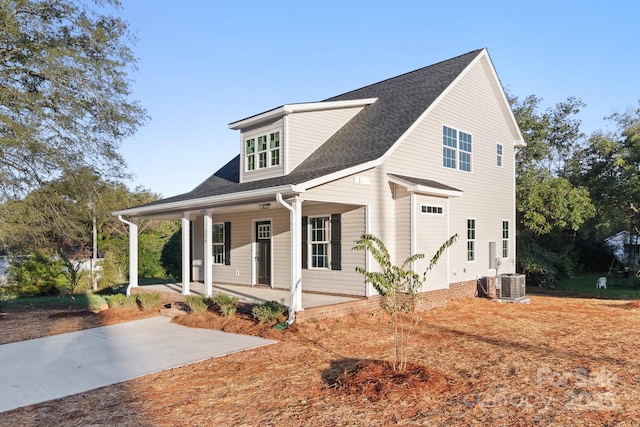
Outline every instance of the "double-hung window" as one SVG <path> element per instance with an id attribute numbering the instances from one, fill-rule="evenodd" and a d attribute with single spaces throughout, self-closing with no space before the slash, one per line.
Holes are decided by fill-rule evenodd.
<path id="1" fill-rule="evenodd" d="M 276 131 L 249 138 L 245 140 L 245 171 L 252 171 L 280 165 L 281 161 L 281 154 L 280 149 L 281 147 L 280 132 Z"/>
<path id="2" fill-rule="evenodd" d="M 276 166 L 280 164 L 280 132 L 274 132 L 269 134 L 269 139 L 270 161 L 270 166 Z"/>
<path id="3" fill-rule="evenodd" d="M 258 169 L 267 168 L 267 136 L 258 136 L 258 144 L 257 148 L 258 156 Z"/>
<path id="4" fill-rule="evenodd" d="M 212 225 L 212 252 L 213 264 L 224 264 L 225 244 L 225 234 L 224 232 L 225 228 L 223 223 L 217 223 Z"/>
<path id="5" fill-rule="evenodd" d="M 309 217 L 309 234 L 311 266 L 313 268 L 329 268 L 329 249 L 330 245 L 329 224 L 329 217 Z"/>
<path id="6" fill-rule="evenodd" d="M 443 166 L 452 169 L 458 169 L 463 171 L 470 172 L 472 163 L 472 135 L 443 125 Z"/>
<path id="7" fill-rule="evenodd" d="M 475 253 L 476 233 L 476 223 L 475 219 L 467 219 L 467 261 L 475 261 L 476 251 Z"/>
<path id="8" fill-rule="evenodd" d="M 509 256 L 509 221 L 502 221 L 502 258 L 508 258 Z"/>
<path id="9" fill-rule="evenodd" d="M 502 144 L 497 144 L 496 149 L 496 164 L 498 167 L 502 167 L 503 148 Z"/>
<path id="10" fill-rule="evenodd" d="M 245 141 L 245 147 L 246 169 L 247 171 L 251 171 L 255 170 L 256 165 L 255 164 L 255 138 L 250 138 Z"/>

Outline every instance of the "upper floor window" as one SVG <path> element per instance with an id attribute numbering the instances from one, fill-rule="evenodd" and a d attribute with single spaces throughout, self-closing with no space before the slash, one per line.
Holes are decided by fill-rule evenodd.
<path id="1" fill-rule="evenodd" d="M 503 147 L 502 144 L 497 144 L 496 149 L 496 165 L 500 167 L 502 166 Z"/>
<path id="2" fill-rule="evenodd" d="M 443 125 L 443 166 L 449 168 L 470 172 L 471 171 L 472 151 L 472 135 Z"/>
<path id="3" fill-rule="evenodd" d="M 278 131 L 250 138 L 245 140 L 245 167 L 247 171 L 251 171 L 280 165 L 280 132 Z"/>

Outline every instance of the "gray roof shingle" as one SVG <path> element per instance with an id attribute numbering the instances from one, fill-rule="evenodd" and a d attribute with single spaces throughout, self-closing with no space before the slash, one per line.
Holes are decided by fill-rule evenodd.
<path id="1" fill-rule="evenodd" d="M 181 201 L 286 185 L 295 185 L 378 159 L 383 156 L 420 116 L 480 53 L 483 49 L 478 49 L 460 56 L 444 61 L 327 99 L 321 102 L 379 98 L 376 102 L 365 107 L 297 167 L 287 175 L 250 182 L 239 183 L 240 156 L 236 157 L 191 191 L 186 193 L 156 201 L 150 205 Z"/>
<path id="2" fill-rule="evenodd" d="M 441 190 L 460 192 L 462 191 L 455 188 L 432 180 L 413 177 L 403 175 L 393 174 L 389 174 L 389 176 L 398 178 L 402 180 L 410 183 L 416 185 L 433 188 Z"/>

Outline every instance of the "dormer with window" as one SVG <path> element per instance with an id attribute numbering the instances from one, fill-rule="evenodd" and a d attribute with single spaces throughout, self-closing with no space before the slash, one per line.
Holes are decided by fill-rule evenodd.
<path id="1" fill-rule="evenodd" d="M 288 174 L 366 106 L 375 102 L 376 98 L 345 101 L 336 101 L 286 105 L 230 124 L 230 129 L 241 130 L 241 154 L 240 182 L 249 182 Z"/>
<path id="2" fill-rule="evenodd" d="M 242 172 L 245 178 L 252 177 L 252 180 L 282 175 L 284 170 L 283 164 L 282 145 L 282 120 L 278 120 L 275 124 L 247 131 L 242 133 L 243 141 Z"/>

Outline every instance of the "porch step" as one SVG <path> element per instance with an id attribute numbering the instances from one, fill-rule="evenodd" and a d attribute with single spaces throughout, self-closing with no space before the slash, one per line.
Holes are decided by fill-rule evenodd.
<path id="1" fill-rule="evenodd" d="M 174 318 L 181 315 L 186 314 L 187 314 L 188 311 L 181 305 L 171 304 L 166 304 L 165 307 L 160 310 L 160 313 L 162 316 Z"/>

